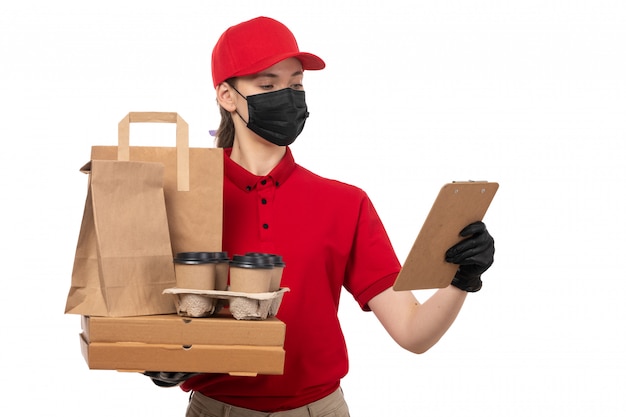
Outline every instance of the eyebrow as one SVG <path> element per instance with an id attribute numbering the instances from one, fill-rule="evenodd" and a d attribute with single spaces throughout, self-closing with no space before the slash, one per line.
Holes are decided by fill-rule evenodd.
<path id="1" fill-rule="evenodd" d="M 279 76 L 277 74 L 269 72 L 262 72 L 254 75 L 254 78 L 266 77 L 273 78 L 278 78 Z M 303 75 L 303 71 L 299 70 L 291 74 L 291 78 L 292 77 Z"/>

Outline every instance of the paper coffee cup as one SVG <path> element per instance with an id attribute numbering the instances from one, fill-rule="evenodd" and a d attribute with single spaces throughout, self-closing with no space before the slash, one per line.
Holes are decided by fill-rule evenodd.
<path id="1" fill-rule="evenodd" d="M 273 265 L 268 257 L 260 255 L 234 255 L 230 263 L 230 291 L 249 293 L 254 293 L 269 292 L 270 284 L 272 277 L 273 269 Z"/>
<path id="2" fill-rule="evenodd" d="M 228 279 L 229 267 L 230 259 L 227 252 L 203 252 L 203 258 L 209 260 L 215 264 L 215 290 L 223 291 L 227 290 L 228 283 Z"/>
<path id="3" fill-rule="evenodd" d="M 211 257 L 208 252 L 186 252 L 182 253 L 178 253 L 174 259 L 175 272 L 177 285 L 178 288 L 204 290 L 214 290 L 216 282 L 216 263 Z"/>
<path id="4" fill-rule="evenodd" d="M 249 252 L 245 255 L 252 256 L 263 256 L 267 257 L 272 264 L 273 268 L 272 273 L 272 277 L 270 282 L 269 291 L 272 292 L 280 290 L 280 285 L 285 264 L 283 261 L 282 256 L 274 254 L 267 253 L 253 252 Z"/>

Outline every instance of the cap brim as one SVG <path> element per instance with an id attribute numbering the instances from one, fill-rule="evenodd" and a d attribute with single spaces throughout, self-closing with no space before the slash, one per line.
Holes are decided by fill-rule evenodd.
<path id="1" fill-rule="evenodd" d="M 325 62 L 317 56 L 313 54 L 305 52 L 299 52 L 295 53 L 292 53 L 276 55 L 266 58 L 251 65 L 239 71 L 232 76 L 244 76 L 256 74 L 270 67 L 287 58 L 297 58 L 301 63 L 304 70 L 320 70 L 325 68 Z"/>
<path id="2" fill-rule="evenodd" d="M 295 57 L 299 59 L 303 66 L 303 70 L 320 70 L 325 68 L 325 63 L 322 59 L 315 55 L 310 53 L 302 52 L 295 56 Z"/>

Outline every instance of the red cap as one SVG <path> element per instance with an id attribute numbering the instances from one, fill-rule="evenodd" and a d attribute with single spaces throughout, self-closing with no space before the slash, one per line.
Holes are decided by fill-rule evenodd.
<path id="1" fill-rule="evenodd" d="M 258 17 L 231 27 L 224 32 L 213 49 L 212 58 L 212 72 L 214 87 L 231 77 L 251 75 L 266 69 L 287 58 L 294 57 L 300 60 L 303 70 L 322 70 L 325 66 L 324 61 L 315 55 L 300 51 L 293 33 L 283 24 L 273 19 L 265 17 Z"/>

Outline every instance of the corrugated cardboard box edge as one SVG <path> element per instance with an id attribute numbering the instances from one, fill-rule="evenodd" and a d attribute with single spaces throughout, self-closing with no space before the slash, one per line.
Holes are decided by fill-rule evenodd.
<path id="1" fill-rule="evenodd" d="M 82 328 L 87 342 L 135 342 L 159 344 L 202 345 L 240 345 L 263 346 L 283 346 L 285 337 L 286 327 L 282 321 L 274 317 L 263 320 L 237 320 L 228 315 L 206 318 L 196 318 L 182 317 L 175 314 L 165 315 L 130 317 L 118 318 L 108 317 L 82 316 L 81 321 Z"/>
<path id="2" fill-rule="evenodd" d="M 271 346 L 236 346 L 194 345 L 189 347 L 178 345 L 136 343 L 132 342 L 104 343 L 89 343 L 81 333 L 80 340 L 82 353 L 90 369 L 112 370 L 137 372 L 150 371 L 179 372 L 199 372 L 226 373 L 242 375 L 271 374 L 283 374 L 285 353 L 281 347 Z"/>

